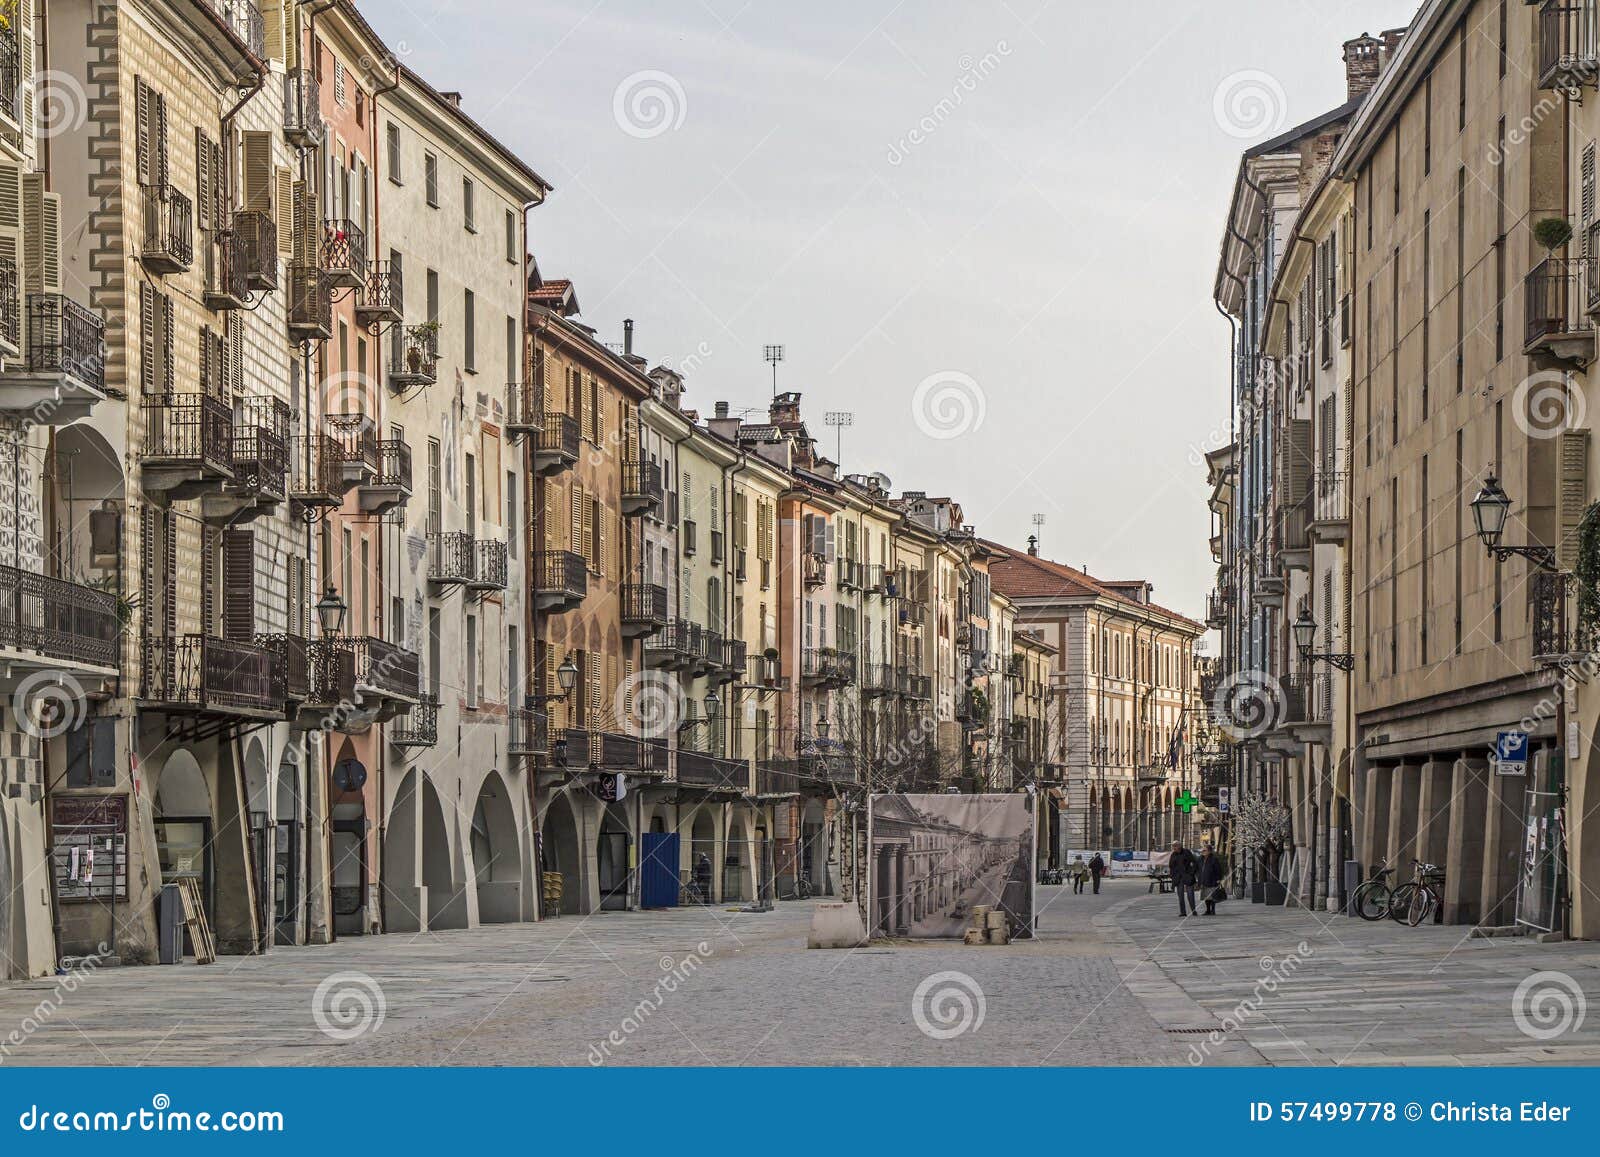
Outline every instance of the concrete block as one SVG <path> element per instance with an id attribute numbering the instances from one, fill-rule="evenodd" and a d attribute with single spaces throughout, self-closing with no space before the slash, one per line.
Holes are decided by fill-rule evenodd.
<path id="1" fill-rule="evenodd" d="M 860 946 L 868 942 L 858 907 L 853 904 L 829 903 L 816 905 L 813 911 L 807 946 L 812 949 L 849 948 Z"/>

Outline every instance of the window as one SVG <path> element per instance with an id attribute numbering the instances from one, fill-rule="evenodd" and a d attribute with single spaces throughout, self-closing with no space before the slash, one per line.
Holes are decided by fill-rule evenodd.
<path id="1" fill-rule="evenodd" d="M 518 543 L 520 535 L 517 514 L 517 475 L 512 471 L 507 471 L 505 485 L 505 521 L 507 536 L 507 548 L 508 556 L 513 559 L 517 558 Z"/>
<path id="2" fill-rule="evenodd" d="M 463 357 L 464 369 L 469 373 L 476 373 L 475 308 L 475 294 L 469 289 L 464 292 L 464 350 Z"/>
<path id="3" fill-rule="evenodd" d="M 477 620 L 475 615 L 467 615 L 466 620 L 465 645 L 466 677 L 465 681 L 466 707 L 474 711 L 478 705 L 480 689 L 480 674 L 477 649 Z"/>
<path id="4" fill-rule="evenodd" d="M 440 287 L 439 276 L 436 270 L 428 269 L 425 276 L 426 290 L 426 321 L 437 323 L 440 319 L 439 311 L 440 307 Z"/>
<path id="5" fill-rule="evenodd" d="M 463 177 L 463 216 L 464 226 L 468 232 L 476 232 L 474 201 L 474 182 L 469 178 Z"/>
<path id="6" fill-rule="evenodd" d="M 428 205 L 435 208 L 439 208 L 438 161 L 436 156 L 430 152 L 425 154 L 424 163 L 425 197 Z"/>
<path id="7" fill-rule="evenodd" d="M 400 129 L 397 124 L 390 122 L 387 126 L 387 159 L 388 177 L 390 181 L 397 185 L 403 184 L 402 175 Z"/>
<path id="8" fill-rule="evenodd" d="M 508 208 L 505 213 L 505 246 L 506 260 L 511 263 L 516 264 L 519 258 L 517 242 L 517 233 L 516 214 L 514 210 Z"/>

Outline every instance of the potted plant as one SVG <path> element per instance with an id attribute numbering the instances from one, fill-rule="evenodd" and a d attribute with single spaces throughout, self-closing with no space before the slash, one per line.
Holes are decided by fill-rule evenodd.
<path id="1" fill-rule="evenodd" d="M 1537 220 L 1533 226 L 1533 236 L 1536 242 L 1547 251 L 1552 253 L 1566 245 L 1573 237 L 1573 228 L 1569 221 L 1562 217 L 1548 216 Z"/>

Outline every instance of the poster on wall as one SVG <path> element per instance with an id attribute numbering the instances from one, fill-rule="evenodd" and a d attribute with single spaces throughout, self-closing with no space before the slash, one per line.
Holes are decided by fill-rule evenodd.
<path id="1" fill-rule="evenodd" d="M 51 802 L 52 863 L 58 898 L 61 902 L 86 901 L 128 901 L 127 858 L 128 802 L 125 794 L 92 796 L 53 795 Z"/>
<path id="2" fill-rule="evenodd" d="M 1028 793 L 999 795 L 895 794 L 872 796 L 869 820 L 871 849 L 868 864 L 868 895 L 872 935 L 926 939 L 960 939 L 969 925 L 973 906 L 984 905 L 1006 912 L 1014 939 L 1032 936 L 1034 908 L 1035 811 Z"/>

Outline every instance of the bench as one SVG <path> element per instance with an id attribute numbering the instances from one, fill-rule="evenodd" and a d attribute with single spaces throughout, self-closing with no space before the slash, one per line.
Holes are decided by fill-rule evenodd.
<path id="1" fill-rule="evenodd" d="M 1160 893 L 1164 894 L 1173 892 L 1173 885 L 1170 873 L 1164 872 L 1152 872 L 1149 877 L 1151 882 L 1146 892 L 1153 893 L 1159 888 Z"/>

